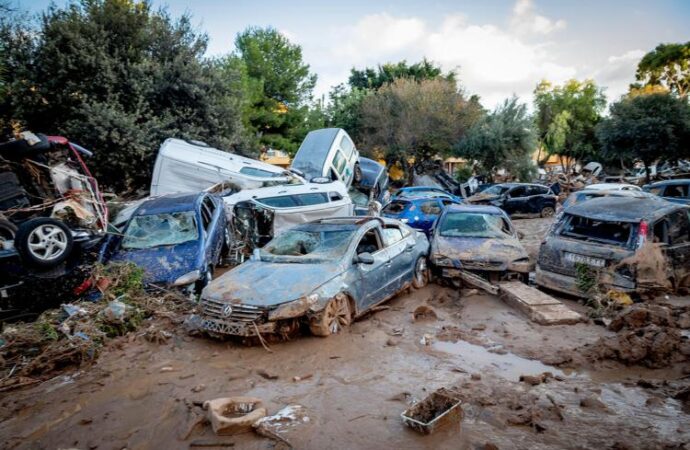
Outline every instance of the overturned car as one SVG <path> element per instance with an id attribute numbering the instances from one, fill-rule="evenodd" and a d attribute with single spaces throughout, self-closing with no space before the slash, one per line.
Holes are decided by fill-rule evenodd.
<path id="1" fill-rule="evenodd" d="M 297 226 L 282 233 L 261 249 L 256 250 L 252 259 L 211 282 L 202 293 L 201 304 L 203 329 L 212 335 L 254 336 L 266 333 L 288 336 L 303 325 L 307 325 L 313 334 L 323 337 L 335 333 L 372 308 L 410 286 L 423 287 L 428 281 L 426 261 L 429 245 L 424 235 L 395 220 L 366 217 L 325 219 Z"/>

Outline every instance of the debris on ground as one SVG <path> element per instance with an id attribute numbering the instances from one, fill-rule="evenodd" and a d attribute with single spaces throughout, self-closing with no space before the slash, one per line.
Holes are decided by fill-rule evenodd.
<path id="1" fill-rule="evenodd" d="M 251 430 L 254 423 L 266 416 L 267 410 L 262 405 L 262 400 L 254 397 L 228 397 L 210 400 L 203 402 L 203 408 L 207 414 L 207 418 L 210 423 L 215 434 L 220 435 L 231 435 L 243 433 Z"/>
<path id="2" fill-rule="evenodd" d="M 416 307 L 413 313 L 413 320 L 416 321 L 433 320 L 437 320 L 438 318 L 437 314 L 433 308 L 427 305 L 421 305 Z"/>
<path id="3" fill-rule="evenodd" d="M 424 434 L 429 434 L 440 428 L 455 424 L 459 424 L 463 417 L 463 411 L 461 407 L 461 402 L 458 398 L 445 388 L 440 388 L 410 408 L 404 411 L 401 415 L 404 424 L 417 431 Z"/>
<path id="4" fill-rule="evenodd" d="M 293 447 L 286 438 L 281 435 L 297 425 L 310 422 L 310 418 L 306 415 L 306 409 L 301 405 L 296 404 L 286 406 L 275 414 L 270 416 L 266 416 L 256 421 L 253 425 L 255 432 L 262 436 L 277 440 L 291 447 Z"/>

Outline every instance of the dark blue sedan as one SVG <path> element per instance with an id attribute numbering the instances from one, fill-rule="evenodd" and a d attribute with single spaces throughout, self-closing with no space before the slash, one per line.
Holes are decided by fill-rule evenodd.
<path id="1" fill-rule="evenodd" d="M 227 246 L 227 222 L 222 200 L 208 193 L 166 195 L 152 198 L 143 202 L 135 211 L 125 225 L 121 235 L 111 235 L 101 251 L 101 262 L 133 262 L 145 270 L 145 283 L 158 285 L 182 287 L 197 295 L 212 278 L 215 266 L 221 261 L 223 251 Z"/>
<path id="2" fill-rule="evenodd" d="M 676 179 L 657 182 L 644 186 L 644 192 L 645 191 L 663 198 L 668 201 L 686 205 L 690 205 L 690 179 Z"/>
<path id="3" fill-rule="evenodd" d="M 445 197 L 430 197 L 426 197 L 403 198 L 399 198 L 388 203 L 383 209 L 381 215 L 390 218 L 397 219 L 411 227 L 424 232 L 429 237 L 433 224 L 446 206 L 450 205 L 461 204 L 461 203 L 451 198 Z"/>

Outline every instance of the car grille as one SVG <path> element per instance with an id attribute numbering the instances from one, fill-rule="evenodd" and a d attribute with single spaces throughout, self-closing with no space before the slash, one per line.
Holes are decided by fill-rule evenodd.
<path id="1" fill-rule="evenodd" d="M 484 261 L 460 260 L 463 269 L 472 270 L 502 270 L 505 268 L 505 264 L 500 261 Z"/>
<path id="2" fill-rule="evenodd" d="M 254 306 L 241 304 L 230 304 L 208 299 L 202 299 L 202 309 L 205 316 L 226 321 L 253 322 L 260 323 L 265 316 L 266 309 Z M 224 314 L 224 310 L 228 305 L 232 308 L 232 312 L 228 315 Z"/>

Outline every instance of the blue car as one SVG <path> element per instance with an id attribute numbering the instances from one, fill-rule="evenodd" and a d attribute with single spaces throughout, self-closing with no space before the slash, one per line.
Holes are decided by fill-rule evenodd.
<path id="1" fill-rule="evenodd" d="M 643 187 L 643 190 L 650 193 L 661 197 L 668 201 L 686 205 L 690 205 L 690 179 L 677 179 L 673 180 L 661 181 Z"/>
<path id="2" fill-rule="evenodd" d="M 321 220 L 300 225 L 283 232 L 261 249 L 256 249 L 251 260 L 226 273 L 211 283 L 203 290 L 200 302 L 202 311 L 201 321 L 203 329 L 212 335 L 254 336 L 264 334 L 288 336 L 305 324 L 315 336 L 326 336 L 336 333 L 372 308 L 411 286 L 421 288 L 428 283 L 427 257 L 430 245 L 424 235 L 395 220 L 367 217 L 348 217 Z"/>
<path id="3" fill-rule="evenodd" d="M 461 203 L 451 198 L 445 197 L 416 197 L 412 198 L 400 198 L 393 200 L 384 207 L 381 214 L 382 216 L 399 220 L 413 228 L 424 232 L 428 237 L 436 219 L 441 213 L 446 206 L 450 205 L 461 204 Z"/>
<path id="4" fill-rule="evenodd" d="M 145 270 L 145 283 L 159 285 L 185 288 L 191 293 L 198 294 L 205 285 L 212 280 L 214 268 L 221 260 L 223 252 L 227 245 L 228 233 L 223 201 L 216 196 L 206 193 L 184 194 L 172 194 L 149 199 L 140 204 L 126 223 L 121 234 L 111 235 L 101 251 L 100 258 L 102 262 L 133 262 Z"/>
<path id="5" fill-rule="evenodd" d="M 391 200 L 401 199 L 420 198 L 424 197 L 429 198 L 446 198 L 454 200 L 458 203 L 462 203 L 464 200 L 460 197 L 449 193 L 443 189 L 431 186 L 412 186 L 402 188 L 397 191 L 391 196 Z"/>
<path id="6" fill-rule="evenodd" d="M 352 186 L 349 191 L 350 197 L 355 206 L 355 215 L 360 216 L 364 216 L 369 214 L 369 204 L 373 199 L 383 205 L 388 202 L 390 195 L 388 188 L 389 177 L 385 166 L 371 159 L 360 157 L 359 162 L 362 174 L 362 178 L 357 186 Z"/>

